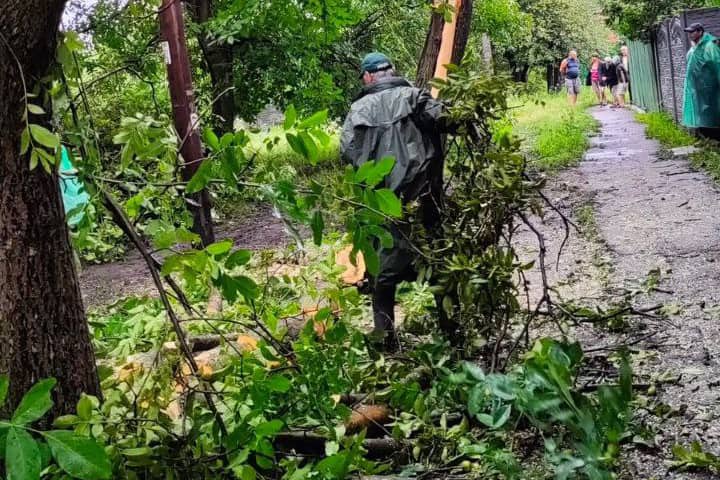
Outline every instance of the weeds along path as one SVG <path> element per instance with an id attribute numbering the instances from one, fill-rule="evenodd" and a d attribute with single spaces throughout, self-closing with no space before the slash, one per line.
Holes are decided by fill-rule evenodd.
<path id="1" fill-rule="evenodd" d="M 561 226 L 558 215 L 548 214 L 543 230 L 547 233 L 549 274 L 557 293 L 565 301 L 581 305 L 612 305 L 629 298 L 635 308 L 664 305 L 661 316 L 631 318 L 627 330 L 611 334 L 606 327 L 581 326 L 570 331 L 588 351 L 607 354 L 603 346 L 631 343 L 633 367 L 640 383 L 657 385 L 657 393 L 640 391 L 638 413 L 642 426 L 635 432 L 645 437 L 647 446 L 631 445 L 627 450 L 623 479 L 702 479 L 715 477 L 707 472 L 690 473 L 672 470 L 669 465 L 674 459 L 671 450 L 676 443 L 687 447 L 694 441 L 700 441 L 706 451 L 720 454 L 720 253 L 720 192 L 708 177 L 692 170 L 686 161 L 667 158 L 656 141 L 647 139 L 642 125 L 636 122 L 631 111 L 596 108 L 590 111 L 601 124 L 601 132 L 592 139 L 591 147 L 578 167 L 563 171 L 549 182 L 548 193 L 582 227 L 583 233 L 572 232 L 558 269 L 553 261 L 563 238 L 556 233 Z M 538 272 L 532 272 L 530 284 L 538 285 Z M 526 245 L 526 232 L 518 239 Z"/>
<path id="2" fill-rule="evenodd" d="M 89 308 L 100 307 L 131 295 L 156 295 L 155 287 L 143 259 L 135 250 L 131 250 L 125 260 L 105 264 L 85 266 L 80 273 L 81 286 L 85 306 Z M 261 250 L 272 249 L 286 245 L 292 241 L 285 231 L 282 221 L 274 216 L 271 208 L 266 205 L 258 205 L 252 212 L 238 219 L 231 219 L 216 227 L 218 239 L 232 239 L 235 247 L 253 250 Z"/>

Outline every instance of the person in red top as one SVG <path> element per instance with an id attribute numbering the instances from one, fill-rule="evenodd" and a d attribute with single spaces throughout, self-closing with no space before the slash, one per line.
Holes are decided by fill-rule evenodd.
<path id="1" fill-rule="evenodd" d="M 601 82 L 600 67 L 601 69 L 601 62 L 599 53 L 595 52 L 592 56 L 590 64 L 590 72 L 589 70 L 590 84 L 593 91 L 596 95 L 601 106 L 606 106 L 605 92 Z"/>

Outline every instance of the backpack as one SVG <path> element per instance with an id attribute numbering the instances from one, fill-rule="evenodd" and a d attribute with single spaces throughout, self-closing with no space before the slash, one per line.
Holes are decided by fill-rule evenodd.
<path id="1" fill-rule="evenodd" d="M 575 79 L 579 77 L 580 71 L 580 67 L 578 59 L 568 58 L 566 65 L 566 77 L 569 79 Z"/>

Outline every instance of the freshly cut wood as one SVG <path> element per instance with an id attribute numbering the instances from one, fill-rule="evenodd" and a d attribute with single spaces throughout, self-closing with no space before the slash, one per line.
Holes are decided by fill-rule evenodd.
<path id="1" fill-rule="evenodd" d="M 345 423 L 347 433 L 355 433 L 367 428 L 369 437 L 371 433 L 384 431 L 381 427 L 390 423 L 392 411 L 387 405 L 360 405 L 353 408 L 351 415 Z"/>
<path id="2" fill-rule="evenodd" d="M 348 285 L 356 285 L 364 279 L 366 268 L 362 252 L 357 252 L 355 265 L 351 259 L 352 246 L 348 246 L 337 252 L 336 257 L 336 264 L 340 266 L 344 266 L 346 269 L 341 276 L 343 282 Z"/>

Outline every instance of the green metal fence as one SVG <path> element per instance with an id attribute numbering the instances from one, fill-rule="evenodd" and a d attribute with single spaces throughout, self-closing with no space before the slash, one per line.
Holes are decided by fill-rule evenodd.
<path id="1" fill-rule="evenodd" d="M 632 41 L 627 44 L 630 50 L 630 83 L 632 100 L 634 104 L 648 111 L 660 111 L 660 101 L 658 81 L 656 70 L 655 56 L 652 45 L 639 41 Z"/>

